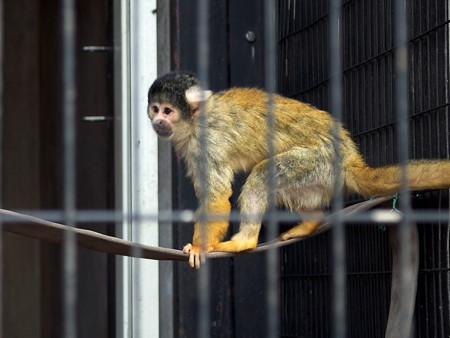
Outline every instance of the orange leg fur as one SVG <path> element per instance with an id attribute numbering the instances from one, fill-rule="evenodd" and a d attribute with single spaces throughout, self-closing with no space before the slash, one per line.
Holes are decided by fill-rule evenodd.
<path id="1" fill-rule="evenodd" d="M 311 221 L 306 221 L 301 223 L 296 226 L 295 226 L 286 232 L 280 235 L 280 240 L 287 240 L 292 238 L 296 238 L 305 237 L 310 235 L 320 226 L 322 222 L 321 221 L 313 220 L 309 220 Z"/>
<path id="2" fill-rule="evenodd" d="M 229 225 L 228 220 L 216 220 L 218 221 L 213 221 L 202 224 L 198 221 L 194 226 L 193 244 L 190 243 L 184 246 L 183 252 L 190 255 L 189 259 L 189 263 L 191 267 L 199 268 L 202 260 L 202 253 L 213 251 L 216 244 L 222 240 L 226 234 Z M 209 204 L 206 210 L 207 215 L 210 214 L 228 218 L 231 208 L 231 206 L 227 196 L 215 202 Z M 206 232 L 202 233 L 204 229 Z"/>
<path id="3" fill-rule="evenodd" d="M 219 243 L 214 246 L 213 251 L 232 252 L 237 252 L 254 249 L 257 245 L 258 241 L 258 236 L 249 238 L 241 239 L 237 239 L 235 235 L 231 240 Z"/>

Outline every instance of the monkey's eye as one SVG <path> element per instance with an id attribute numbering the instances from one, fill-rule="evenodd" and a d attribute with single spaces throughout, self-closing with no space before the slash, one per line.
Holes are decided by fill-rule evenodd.
<path id="1" fill-rule="evenodd" d="M 155 106 L 152 106 L 151 109 L 153 113 L 158 113 L 159 111 L 159 107 Z"/>
<path id="2" fill-rule="evenodd" d="M 167 115 L 171 113 L 173 111 L 171 109 L 166 107 L 165 109 L 164 107 L 164 114 L 166 114 Z"/>

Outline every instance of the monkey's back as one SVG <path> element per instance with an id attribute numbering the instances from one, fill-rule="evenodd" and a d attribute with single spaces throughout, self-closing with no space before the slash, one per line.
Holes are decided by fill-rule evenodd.
<path id="1" fill-rule="evenodd" d="M 234 166 L 247 170 L 260 161 L 267 158 L 269 137 L 273 142 L 276 154 L 285 152 L 295 147 L 318 150 L 318 156 L 330 156 L 333 152 L 332 130 L 334 121 L 330 114 L 304 103 L 278 95 L 274 95 L 275 135 L 268 135 L 267 122 L 268 108 L 267 104 L 269 97 L 267 93 L 261 90 L 252 88 L 233 88 L 228 90 L 216 93 L 209 99 L 207 108 L 208 114 L 208 126 L 213 132 L 214 137 L 210 141 L 214 151 L 218 151 L 222 158 L 227 158 L 230 163 L 236 162 Z M 359 157 L 356 147 L 346 131 L 338 124 L 341 141 L 341 149 L 345 156 L 354 154 Z"/>

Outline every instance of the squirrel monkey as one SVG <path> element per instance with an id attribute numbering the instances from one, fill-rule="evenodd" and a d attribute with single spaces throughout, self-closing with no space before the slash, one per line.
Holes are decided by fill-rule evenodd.
<path id="1" fill-rule="evenodd" d="M 201 89 L 196 78 L 191 73 L 173 72 L 158 77 L 151 86 L 148 93 L 148 114 L 155 132 L 162 138 L 170 139 L 176 151 L 186 162 L 188 175 L 192 180 L 197 196 L 201 187 L 199 172 L 200 151 L 207 151 L 201 155 L 207 160 L 207 199 L 201 207 L 208 212 L 228 215 L 231 207 L 229 200 L 232 193 L 232 183 L 235 173 L 242 171 L 250 171 L 239 198 L 239 205 L 242 215 L 239 231 L 228 241 L 222 242 L 228 228 L 228 221 L 209 221 L 206 225 L 206 234 L 202 234 L 199 222 L 195 224 L 192 244 L 187 244 L 182 250 L 190 255 L 189 266 L 200 268 L 200 250 L 213 251 L 236 252 L 256 248 L 261 224 L 261 215 L 268 209 L 267 174 L 268 156 L 267 127 L 266 122 L 268 94 L 261 90 L 249 88 L 234 88 L 214 93 Z M 331 203 L 335 190 L 335 176 L 333 167 L 334 153 L 331 129 L 336 122 L 330 114 L 307 104 L 278 95 L 273 95 L 276 130 L 273 136 L 276 198 L 277 203 L 299 213 L 319 211 Z M 338 133 L 340 144 L 342 184 L 341 189 L 367 197 L 392 194 L 399 190 L 401 171 L 399 165 L 372 168 L 367 165 L 346 130 L 338 123 Z M 446 188 L 450 186 L 450 160 L 421 160 L 409 162 L 409 187 L 413 190 Z M 311 235 L 322 222 L 315 220 L 307 220 L 295 226 L 280 236 L 280 240 Z M 199 104 L 204 104 L 207 144 L 206 149 L 199 149 Z"/>

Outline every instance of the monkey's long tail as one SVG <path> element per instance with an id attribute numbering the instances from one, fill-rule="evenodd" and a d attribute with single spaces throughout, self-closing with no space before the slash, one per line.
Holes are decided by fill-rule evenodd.
<path id="1" fill-rule="evenodd" d="M 346 185 L 350 191 L 353 191 L 366 197 L 379 196 L 398 193 L 400 189 L 401 175 L 401 167 L 398 165 L 393 165 L 377 168 L 373 168 L 366 166 L 351 167 L 347 169 L 345 177 Z M 419 160 L 415 161 L 411 161 L 407 166 L 409 190 L 444 189 L 450 187 L 450 160 Z"/>

